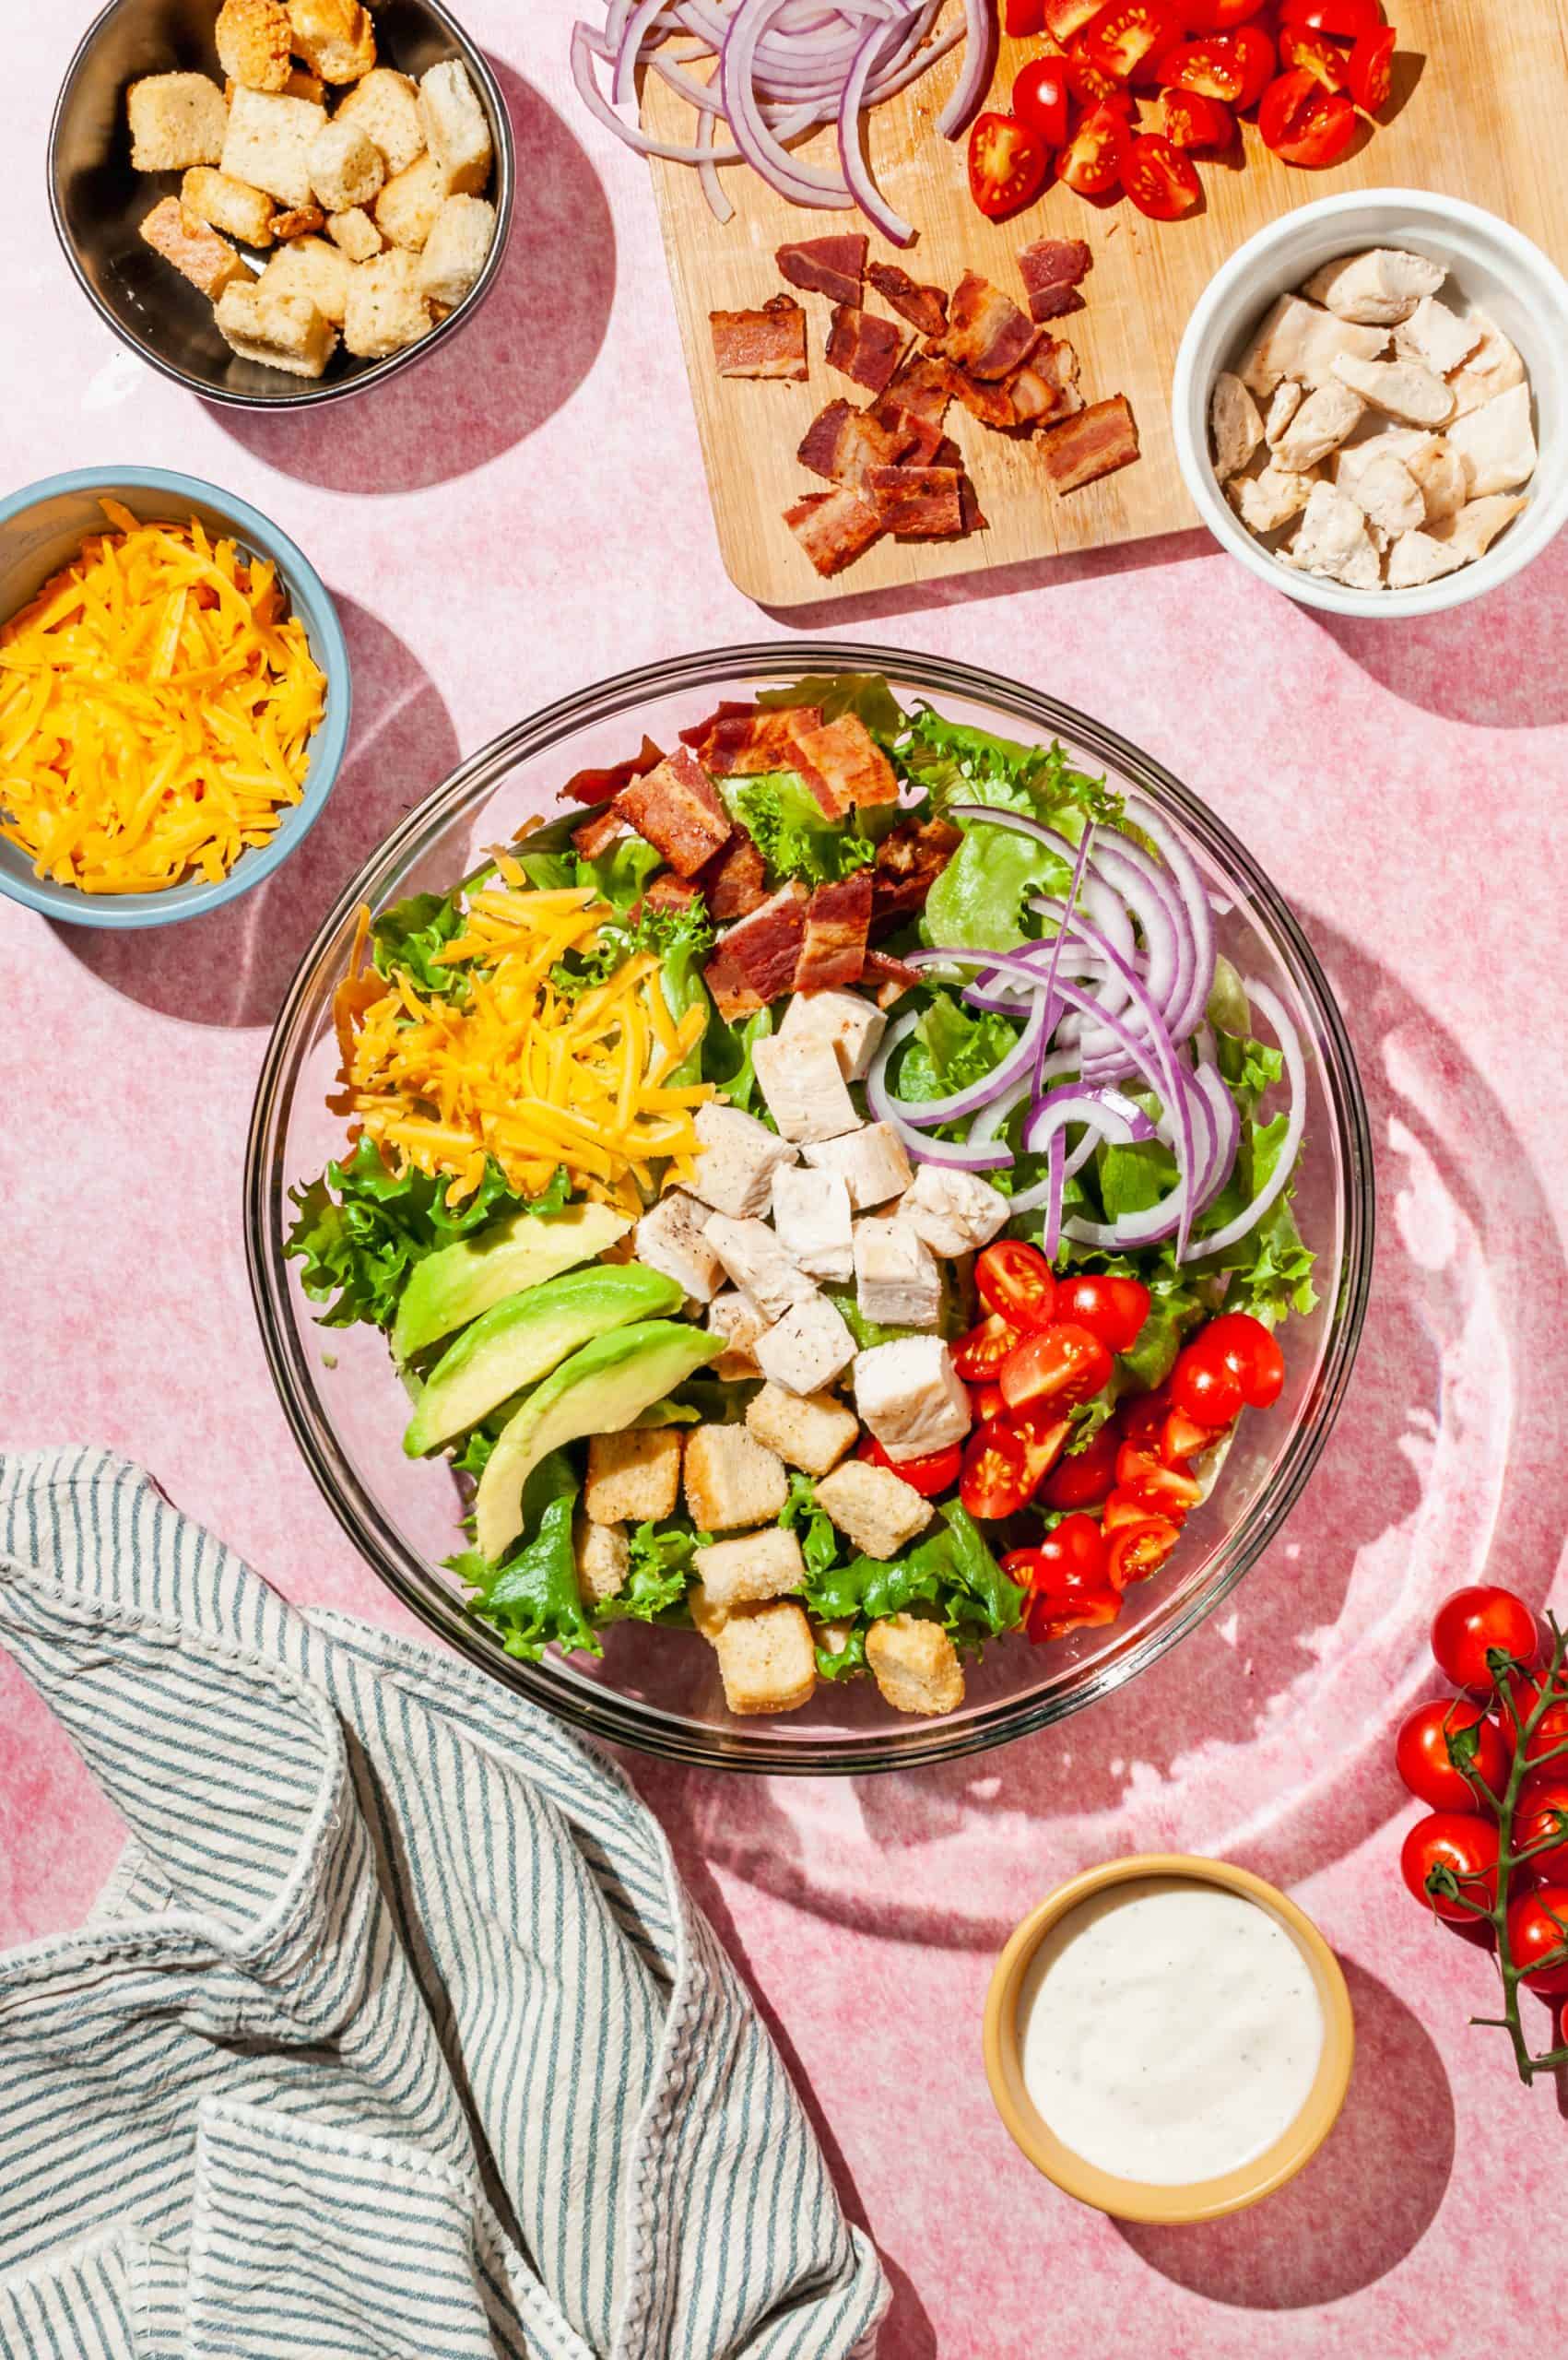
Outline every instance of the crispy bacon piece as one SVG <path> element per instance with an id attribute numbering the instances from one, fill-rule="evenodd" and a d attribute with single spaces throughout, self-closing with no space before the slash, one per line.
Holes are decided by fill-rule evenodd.
<path id="1" fill-rule="evenodd" d="M 932 419 L 902 407 L 890 390 L 876 407 L 872 415 L 891 432 L 904 438 L 897 456 L 906 464 L 925 466 L 936 460 L 944 439 L 940 419 Z"/>
<path id="2" fill-rule="evenodd" d="M 654 844 L 681 878 L 692 877 L 731 838 L 732 825 L 705 771 L 682 746 L 644 776 L 633 781 L 615 797 L 614 808 L 645 840 Z"/>
<path id="3" fill-rule="evenodd" d="M 874 986 L 878 1006 L 885 1009 L 910 989 L 925 980 L 919 972 L 890 954 L 869 948 L 866 953 L 861 980 L 863 985 Z"/>
<path id="4" fill-rule="evenodd" d="M 920 430 L 921 423 L 900 412 L 908 424 L 886 422 L 872 411 L 858 409 L 843 398 L 829 405 L 813 422 L 796 453 L 801 464 L 819 475 L 838 482 L 862 484 L 872 467 L 895 464 Z"/>
<path id="5" fill-rule="evenodd" d="M 1040 339 L 1040 331 L 1011 299 L 979 274 L 966 271 L 950 301 L 949 324 L 939 349 L 949 360 L 976 378 L 997 381 L 1009 375 L 1028 359 Z"/>
<path id="6" fill-rule="evenodd" d="M 1085 406 L 1079 386 L 1079 361 L 1074 348 L 1064 340 L 1045 338 L 1036 350 L 1029 365 L 1030 369 L 1055 390 L 1056 398 L 1053 417 L 1059 418 L 1074 414 Z"/>
<path id="7" fill-rule="evenodd" d="M 961 841 L 961 832 L 946 820 L 932 819 L 923 821 L 901 820 L 878 844 L 873 872 L 873 909 L 871 931 L 874 937 L 891 932 L 924 906 L 927 894 Z"/>
<path id="8" fill-rule="evenodd" d="M 1030 315 L 1035 323 L 1043 323 L 1081 307 L 1083 300 L 1076 290 L 1091 266 L 1092 257 L 1089 245 L 1081 240 L 1042 239 L 1022 249 L 1018 257 L 1028 297 Z"/>
<path id="9" fill-rule="evenodd" d="M 967 411 L 985 425 L 996 431 L 1010 431 L 1021 422 L 1008 384 L 984 382 L 955 366 L 949 369 L 951 390 L 955 397 Z"/>
<path id="10" fill-rule="evenodd" d="M 755 1012 L 791 988 L 805 931 L 808 904 L 807 890 L 798 879 L 793 879 L 748 915 L 730 926 L 718 941 L 703 971 L 705 982 L 725 1021 L 731 1022 Z"/>
<path id="11" fill-rule="evenodd" d="M 954 537 L 964 531 L 961 491 L 961 471 L 953 467 L 890 466 L 872 469 L 868 486 L 882 513 L 885 529 L 901 537 Z"/>
<path id="12" fill-rule="evenodd" d="M 859 305 L 863 292 L 867 241 L 864 234 L 840 234 L 787 243 L 775 250 L 775 262 L 782 276 L 790 283 L 805 290 L 821 293 L 840 304 Z"/>
<path id="13" fill-rule="evenodd" d="M 662 871 L 654 877 L 646 888 L 643 902 L 632 913 L 634 918 L 643 906 L 656 910 L 678 910 L 689 907 L 697 900 L 700 888 L 698 882 L 677 876 L 673 871 Z"/>
<path id="14" fill-rule="evenodd" d="M 902 364 L 890 380 L 883 401 L 877 405 L 878 414 L 885 416 L 889 402 L 936 425 L 941 422 L 952 395 L 951 372 L 941 357 L 927 353 L 912 357 Z"/>
<path id="15" fill-rule="evenodd" d="M 709 914 L 715 924 L 724 924 L 749 914 L 767 899 L 765 865 L 760 851 L 744 831 L 738 830 L 729 844 L 701 870 L 697 881 L 706 899 Z"/>
<path id="16" fill-rule="evenodd" d="M 878 395 L 886 389 L 897 368 L 904 343 L 903 332 L 890 322 L 847 303 L 835 307 L 825 355 L 830 364 Z"/>
<path id="17" fill-rule="evenodd" d="M 871 263 L 868 274 L 872 285 L 891 308 L 924 335 L 933 337 L 941 336 L 948 324 L 948 300 L 944 290 L 935 286 L 919 284 L 899 266 L 880 261 Z"/>
<path id="18" fill-rule="evenodd" d="M 1086 407 L 1064 424 L 1052 428 L 1043 439 L 1046 468 L 1057 491 L 1067 492 L 1136 460 L 1140 454 L 1136 423 L 1125 395 L 1118 395 Z"/>
<path id="19" fill-rule="evenodd" d="M 877 508 L 856 486 L 845 485 L 831 492 L 808 494 L 784 513 L 784 519 L 819 574 L 830 578 L 853 562 L 879 537 L 883 526 Z"/>
<path id="20" fill-rule="evenodd" d="M 572 842 L 583 857 L 590 860 L 595 858 L 623 832 L 625 825 L 620 814 L 607 805 L 599 809 L 595 816 L 572 831 Z"/>
<path id="21" fill-rule="evenodd" d="M 859 981 L 864 967 L 872 905 L 872 873 L 866 866 L 841 881 L 819 884 L 810 896 L 804 936 L 793 979 L 796 991 L 812 991 L 846 986 Z"/>
<path id="22" fill-rule="evenodd" d="M 712 777 L 754 774 L 786 766 L 788 747 L 799 727 L 817 726 L 821 717 L 819 707 L 760 708 L 755 703 L 725 702 L 705 721 L 678 734 Z"/>
<path id="23" fill-rule="evenodd" d="M 797 733 L 789 749 L 789 760 L 829 818 L 841 818 L 853 808 L 897 802 L 897 779 L 890 761 L 859 717 L 847 713 L 831 722 Z"/>
<path id="24" fill-rule="evenodd" d="M 781 295 L 771 299 L 760 310 L 735 312 L 718 311 L 709 313 L 716 367 L 721 376 L 804 381 L 808 375 L 806 313 L 790 297 Z"/>
<path id="25" fill-rule="evenodd" d="M 640 755 L 613 768 L 584 770 L 573 775 L 559 792 L 557 799 L 571 799 L 584 804 L 599 805 L 609 801 L 633 780 L 651 771 L 664 759 L 662 749 L 645 734 Z"/>

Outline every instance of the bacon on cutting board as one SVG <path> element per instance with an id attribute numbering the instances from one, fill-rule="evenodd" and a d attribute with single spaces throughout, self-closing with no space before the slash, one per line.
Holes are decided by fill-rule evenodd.
<path id="1" fill-rule="evenodd" d="M 903 332 L 894 324 L 853 305 L 842 304 L 835 307 L 825 355 L 829 362 L 855 382 L 879 395 L 885 390 L 897 369 L 905 341 Z"/>
<path id="2" fill-rule="evenodd" d="M 639 834 L 654 845 L 681 878 L 690 878 L 732 837 L 732 825 L 705 771 L 685 747 L 679 747 L 649 773 L 630 783 L 615 798 L 614 808 Z"/>
<path id="3" fill-rule="evenodd" d="M 760 310 L 736 312 L 715 311 L 709 314 L 716 366 L 720 374 L 726 377 L 804 381 L 808 375 L 806 313 L 790 297 L 781 295 L 772 299 Z"/>
<path id="4" fill-rule="evenodd" d="M 872 469 L 867 485 L 880 510 L 886 530 L 900 537 L 951 537 L 964 531 L 961 471 L 954 467 L 888 466 Z"/>
<path id="5" fill-rule="evenodd" d="M 855 560 L 879 536 L 883 528 L 877 508 L 855 485 L 844 485 L 831 492 L 808 494 L 784 512 L 784 520 L 820 575 L 830 578 Z"/>
<path id="6" fill-rule="evenodd" d="M 880 261 L 870 264 L 868 275 L 871 284 L 893 310 L 928 337 L 939 336 L 946 328 L 948 318 L 948 297 L 940 287 L 919 284 L 899 266 Z"/>
<path id="7" fill-rule="evenodd" d="M 1077 289 L 1091 266 L 1091 252 L 1082 240 L 1042 239 L 1022 249 L 1019 255 L 1019 265 L 1028 296 L 1030 314 L 1035 323 L 1043 323 L 1082 307 L 1083 300 Z"/>
<path id="8" fill-rule="evenodd" d="M 827 296 L 837 303 L 859 306 L 863 292 L 867 243 L 865 234 L 839 234 L 787 243 L 775 250 L 775 262 L 782 276 L 794 286 Z"/>
<path id="9" fill-rule="evenodd" d="M 967 271 L 950 299 L 948 327 L 940 346 L 941 354 L 973 377 L 987 381 L 1005 378 L 1030 358 L 1042 334 L 1012 299 L 979 274 Z"/>
<path id="10" fill-rule="evenodd" d="M 808 902 L 806 888 L 797 879 L 791 881 L 720 937 L 703 972 L 705 982 L 724 1020 L 731 1022 L 755 1012 L 791 988 L 805 933 Z"/>
<path id="11" fill-rule="evenodd" d="M 1132 462 L 1140 454 L 1136 423 L 1125 395 L 1118 395 L 1088 406 L 1064 423 L 1050 429 L 1042 440 L 1046 469 L 1057 491 L 1067 492 Z"/>
<path id="12" fill-rule="evenodd" d="M 898 414 L 908 423 L 886 421 L 875 412 L 858 409 L 842 398 L 829 405 L 813 421 L 796 453 L 800 463 L 815 473 L 838 483 L 861 484 L 873 467 L 894 465 L 914 439 L 921 421 L 908 419 L 908 413 Z"/>
<path id="13" fill-rule="evenodd" d="M 843 880 L 820 884 L 811 893 L 803 938 L 792 984 L 796 992 L 840 988 L 858 981 L 864 969 L 872 906 L 872 878 L 869 867 L 863 867 Z"/>

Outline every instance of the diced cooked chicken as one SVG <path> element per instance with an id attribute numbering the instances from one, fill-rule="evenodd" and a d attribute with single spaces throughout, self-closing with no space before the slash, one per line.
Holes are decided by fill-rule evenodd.
<path id="1" fill-rule="evenodd" d="M 1293 380 L 1284 379 L 1274 390 L 1265 422 L 1265 440 L 1270 449 L 1274 449 L 1303 400 L 1306 388 Z"/>
<path id="2" fill-rule="evenodd" d="M 788 1167 L 774 1174 L 772 1214 L 777 1236 L 797 1268 L 818 1280 L 847 1280 L 854 1272 L 852 1210 L 847 1183 L 838 1174 Z"/>
<path id="3" fill-rule="evenodd" d="M 1519 495 L 1500 493 L 1479 498 L 1466 504 L 1455 514 L 1432 526 L 1432 537 L 1462 550 L 1466 563 L 1481 556 L 1508 522 L 1529 503 L 1527 499 Z"/>
<path id="4" fill-rule="evenodd" d="M 1445 435 L 1424 435 L 1412 438 L 1409 448 L 1396 450 L 1421 490 L 1425 510 L 1425 522 L 1430 525 L 1452 516 L 1464 505 L 1468 495 L 1464 464 Z M 1390 434 L 1382 439 L 1394 444 L 1397 436 Z"/>
<path id="5" fill-rule="evenodd" d="M 763 1213 L 769 1206 L 774 1172 L 797 1161 L 797 1150 L 744 1110 L 709 1103 L 698 1109 L 693 1127 L 703 1151 L 695 1159 L 695 1174 L 689 1184 L 690 1193 L 716 1212 L 738 1219 Z"/>
<path id="6" fill-rule="evenodd" d="M 796 993 L 792 998 L 778 1032 L 781 1040 L 826 1038 L 835 1047 L 844 1080 L 852 1082 L 864 1080 L 885 1031 L 887 1019 L 874 1003 L 857 993 L 841 988 Z"/>
<path id="7" fill-rule="evenodd" d="M 1305 508 L 1316 478 L 1293 472 L 1271 464 L 1255 477 L 1238 477 L 1225 487 L 1227 496 L 1244 523 L 1255 533 L 1264 534 L 1278 530 Z"/>
<path id="8" fill-rule="evenodd" d="M 682 1288 L 687 1296 L 705 1303 L 716 1293 L 722 1278 L 719 1257 L 703 1233 L 710 1214 L 707 1207 L 679 1189 L 670 1191 L 639 1221 L 635 1233 L 635 1257 L 640 1263 L 666 1276 Z"/>
<path id="9" fill-rule="evenodd" d="M 1302 569 L 1343 582 L 1354 588 L 1376 588 L 1382 577 L 1378 553 L 1369 535 L 1363 512 L 1347 494 L 1329 483 L 1315 483 L 1302 523 L 1291 545 L 1290 560 Z"/>
<path id="10" fill-rule="evenodd" d="M 1426 513 L 1422 490 L 1406 465 L 1397 454 L 1383 448 L 1379 438 L 1340 453 L 1334 478 L 1334 483 L 1352 499 L 1376 531 L 1390 537 L 1422 525 Z"/>
<path id="11" fill-rule="evenodd" d="M 855 1357 L 855 1340 L 838 1309 L 822 1295 L 814 1295 L 809 1301 L 791 1307 L 779 1322 L 759 1338 L 754 1348 L 760 1369 L 769 1380 L 790 1392 L 803 1397 L 821 1391 L 843 1373 Z"/>
<path id="12" fill-rule="evenodd" d="M 1403 423 L 1431 428 L 1443 424 L 1454 411 L 1454 393 L 1443 379 L 1419 362 L 1363 360 L 1354 355 L 1338 355 L 1333 363 L 1335 374 L 1371 406 Z"/>
<path id="13" fill-rule="evenodd" d="M 1375 249 L 1326 264 L 1306 281 L 1303 292 L 1347 322 L 1390 325 L 1407 321 L 1421 298 L 1436 293 L 1447 275 L 1444 267 L 1425 257 L 1401 249 Z"/>
<path id="14" fill-rule="evenodd" d="M 1305 474 L 1346 441 L 1362 418 L 1364 407 L 1361 397 L 1345 385 L 1336 382 L 1314 390 L 1302 403 L 1275 447 L 1274 464 L 1288 472 Z"/>
<path id="15" fill-rule="evenodd" d="M 830 1139 L 857 1129 L 860 1120 L 848 1093 L 834 1045 L 825 1037 L 786 1039 L 781 1034 L 756 1042 L 752 1055 L 759 1084 L 782 1137 L 795 1143 Z"/>
<path id="16" fill-rule="evenodd" d="M 725 1381 L 747 1379 L 759 1374 L 754 1347 L 759 1338 L 772 1323 L 745 1291 L 732 1287 L 714 1298 L 708 1307 L 706 1323 L 709 1331 L 725 1338 L 725 1349 L 712 1365 L 712 1374 Z"/>
<path id="17" fill-rule="evenodd" d="M 1463 465 L 1468 498 L 1477 499 L 1513 489 L 1528 480 L 1536 466 L 1537 448 L 1531 420 L 1530 387 L 1522 382 L 1455 420 L 1445 438 Z"/>
<path id="18" fill-rule="evenodd" d="M 1229 372 L 1218 374 L 1210 398 L 1209 419 L 1215 470 L 1221 483 L 1241 471 L 1252 456 L 1263 436 L 1263 421 L 1254 396 L 1240 378 Z"/>
<path id="19" fill-rule="evenodd" d="M 927 1162 L 921 1165 L 912 1187 L 902 1200 L 898 1210 L 937 1256 L 947 1258 L 987 1245 L 1006 1223 L 1009 1210 L 1008 1199 L 976 1174 Z"/>
<path id="20" fill-rule="evenodd" d="M 1397 327 L 1393 340 L 1396 356 L 1418 361 L 1445 378 L 1461 366 L 1480 342 L 1482 330 L 1474 314 L 1463 318 L 1432 295 L 1423 297 L 1407 321 Z"/>
<path id="21" fill-rule="evenodd" d="M 1479 306 L 1471 306 L 1466 317 L 1480 329 L 1480 341 L 1451 380 L 1457 416 L 1476 408 L 1526 380 L 1524 365 L 1518 351 L 1487 313 Z"/>
<path id="22" fill-rule="evenodd" d="M 1389 340 L 1387 329 L 1350 323 L 1292 294 L 1280 297 L 1267 314 L 1238 373 L 1245 385 L 1258 399 L 1267 398 L 1282 380 L 1289 379 L 1313 388 L 1330 382 L 1335 358 L 1341 355 L 1371 360 L 1385 350 Z"/>
<path id="23" fill-rule="evenodd" d="M 777 1322 L 795 1305 L 810 1300 L 816 1291 L 810 1280 L 797 1269 L 770 1226 L 757 1218 L 738 1221 L 715 1213 L 708 1221 L 703 1232 L 734 1284 L 749 1295 L 772 1321 Z"/>
<path id="24" fill-rule="evenodd" d="M 1454 572 L 1466 561 L 1462 553 L 1419 528 L 1403 534 L 1393 543 L 1388 557 L 1387 586 L 1395 590 L 1423 585 Z"/>
<path id="25" fill-rule="evenodd" d="M 941 1280 L 937 1260 L 916 1229 L 907 1219 L 870 1217 L 855 1223 L 854 1254 L 857 1301 L 862 1317 L 875 1325 L 925 1329 L 936 1328 L 940 1311 Z"/>
<path id="26" fill-rule="evenodd" d="M 862 1419 L 894 1464 L 922 1457 L 961 1440 L 969 1431 L 973 1417 L 967 1390 L 955 1372 L 949 1349 L 938 1336 L 914 1336 L 864 1350 L 855 1358 L 854 1394 Z"/>
<path id="27" fill-rule="evenodd" d="M 909 1187 L 914 1174 L 901 1138 L 890 1124 L 878 1123 L 830 1141 L 806 1143 L 802 1150 L 808 1165 L 819 1171 L 837 1174 L 845 1180 L 855 1211 L 871 1210 Z"/>

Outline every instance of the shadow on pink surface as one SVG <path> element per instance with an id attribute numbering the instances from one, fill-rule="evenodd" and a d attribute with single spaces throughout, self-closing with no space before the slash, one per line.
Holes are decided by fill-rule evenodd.
<path id="1" fill-rule="evenodd" d="M 1392 1769 L 1392 1729 L 1435 1684 L 1425 1639 L 1432 1607 L 1450 1587 L 1485 1576 L 1544 1599 L 1568 1524 L 1568 1487 L 1556 1394 L 1536 1374 L 1556 1365 L 1568 1311 L 1568 1268 L 1541 1181 L 1481 1072 L 1374 958 L 1321 924 L 1310 926 L 1356 1043 L 1371 1114 L 1383 1211 L 1372 1303 L 1354 1381 L 1334 1435 L 1284 1534 L 1200 1633 L 1093 1709 L 992 1754 L 882 1780 L 734 1782 L 636 1763 L 632 1770 L 690 1864 L 704 1849 L 731 1872 L 834 1920 L 896 1939 L 994 1948 L 1036 1897 L 1084 1864 L 1137 1849 L 1221 1853 L 1283 1884 L 1307 1878 L 1372 1838 L 1407 1800 Z"/>
<path id="2" fill-rule="evenodd" d="M 143 1005 L 188 1022 L 233 1028 L 270 1026 L 300 961 L 336 899 L 378 844 L 458 761 L 458 740 L 445 705 L 407 646 L 366 608 L 335 593 L 352 661 L 355 712 L 348 755 L 321 818 L 293 856 L 256 890 L 206 916 L 148 934 L 118 934 L 57 924 L 58 938 L 99 981 Z"/>
<path id="3" fill-rule="evenodd" d="M 476 316 L 439 351 L 370 394 L 312 410 L 275 416 L 206 404 L 208 415 L 258 459 L 286 474 L 340 492 L 403 492 L 454 479 L 487 464 L 531 435 L 565 404 L 588 373 L 606 335 L 617 274 L 613 222 L 597 174 L 572 131 L 541 95 L 507 65 L 491 59 L 513 125 L 520 190 L 511 243 L 494 287 Z"/>
<path id="4" fill-rule="evenodd" d="M 855 595 L 851 575 L 845 575 L 845 592 L 791 606 L 761 605 L 759 609 L 787 629 L 807 633 L 834 631 L 1043 589 L 1060 589 L 1080 581 L 1096 581 L 1135 571 L 1215 557 L 1219 548 L 1204 527 L 1051 558 Z"/>

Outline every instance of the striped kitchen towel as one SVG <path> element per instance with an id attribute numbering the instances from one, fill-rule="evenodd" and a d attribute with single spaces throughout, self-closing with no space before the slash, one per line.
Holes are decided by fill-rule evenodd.
<path id="1" fill-rule="evenodd" d="M 0 1457 L 0 1637 L 55 1711 L 133 1833 L 125 1858 L 85 1930 L 0 1955 L 0 2353 L 6 2360 L 827 2360 L 871 2352 L 887 2293 L 873 2250 L 844 2221 L 800 2103 L 737 1976 L 681 1884 L 660 1830 L 615 1768 L 469 1666 L 336 1615 L 300 1612 L 165 1501 L 144 1472 L 100 1451 Z"/>

